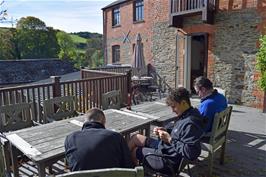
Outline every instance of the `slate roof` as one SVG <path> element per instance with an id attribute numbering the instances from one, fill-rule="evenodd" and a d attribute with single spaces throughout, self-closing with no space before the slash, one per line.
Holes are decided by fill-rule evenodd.
<path id="1" fill-rule="evenodd" d="M 0 85 L 17 84 L 19 84 L 33 82 L 44 79 L 51 77 L 49 76 L 57 75 L 61 75 L 77 71 L 70 62 L 57 59 L 26 59 L 24 60 L 1 60 L 0 63 Z"/>
<path id="2" fill-rule="evenodd" d="M 113 6 L 121 4 L 129 0 L 118 0 L 116 1 L 115 1 L 108 5 L 102 8 L 102 10 L 104 10 L 108 8 L 113 7 Z"/>

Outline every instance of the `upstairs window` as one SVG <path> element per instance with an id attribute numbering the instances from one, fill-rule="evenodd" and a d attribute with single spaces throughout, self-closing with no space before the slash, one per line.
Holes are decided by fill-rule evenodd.
<path id="1" fill-rule="evenodd" d="M 116 26 L 120 24 L 120 8 L 118 7 L 116 8 L 114 8 L 112 12 L 113 19 L 112 22 L 112 26 Z"/>
<path id="2" fill-rule="evenodd" d="M 113 46 L 112 47 L 112 63 L 119 63 L 120 61 L 120 46 L 119 45 L 115 45 Z"/>
<path id="3" fill-rule="evenodd" d="M 134 3 L 134 21 L 143 21 L 144 19 L 144 4 L 143 0 L 136 0 Z"/>

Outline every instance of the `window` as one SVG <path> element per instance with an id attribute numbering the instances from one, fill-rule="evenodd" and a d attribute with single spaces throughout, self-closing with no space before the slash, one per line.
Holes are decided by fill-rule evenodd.
<path id="1" fill-rule="evenodd" d="M 119 63 L 120 61 L 120 46 L 119 45 L 115 45 L 113 46 L 112 47 L 112 63 Z"/>
<path id="2" fill-rule="evenodd" d="M 143 0 L 136 0 L 134 3 L 134 21 L 143 21 L 144 19 L 144 4 Z"/>
<path id="3" fill-rule="evenodd" d="M 112 24 L 112 26 L 116 26 L 120 24 L 120 8 L 118 7 L 119 8 L 114 8 L 112 12 L 113 19 Z"/>

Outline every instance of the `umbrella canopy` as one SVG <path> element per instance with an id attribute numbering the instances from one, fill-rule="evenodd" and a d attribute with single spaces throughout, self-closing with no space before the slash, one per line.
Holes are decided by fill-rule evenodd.
<path id="1" fill-rule="evenodd" d="M 138 33 L 136 37 L 136 42 L 133 53 L 132 66 L 133 68 L 137 68 L 140 72 L 140 70 L 144 70 L 146 66 L 145 65 L 144 57 L 143 52 L 143 46 L 141 42 L 142 39 L 141 38 L 140 34 Z"/>

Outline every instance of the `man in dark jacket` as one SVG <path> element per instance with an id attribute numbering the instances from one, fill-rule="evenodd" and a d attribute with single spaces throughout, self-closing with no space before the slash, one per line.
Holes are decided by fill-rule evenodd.
<path id="1" fill-rule="evenodd" d="M 138 134 L 134 135 L 129 142 L 129 146 L 132 153 L 132 158 L 135 163 L 138 161 L 142 162 L 145 155 L 150 154 L 160 155 L 158 156 L 148 156 L 145 161 L 145 165 L 150 168 L 156 171 L 166 174 L 171 174 L 173 169 L 177 171 L 182 158 L 185 158 L 189 160 L 195 160 L 199 156 L 201 152 L 200 139 L 204 133 L 202 119 L 198 110 L 191 107 L 189 96 L 189 92 L 184 88 L 178 88 L 169 95 L 166 101 L 167 103 L 177 115 L 176 121 L 173 128 L 171 132 L 167 132 L 165 128 L 159 127 L 154 128 L 154 132 L 159 138 L 159 140 L 146 137 L 142 135 Z M 163 161 L 161 156 L 165 156 Z"/>
<path id="2" fill-rule="evenodd" d="M 67 160 L 71 171 L 85 170 L 107 168 L 117 167 L 124 168 L 132 168 L 133 164 L 131 160 L 130 152 L 128 148 L 127 144 L 121 134 L 110 130 L 106 129 L 105 128 L 106 119 L 104 113 L 98 109 L 94 108 L 89 110 L 84 124 L 82 130 L 74 132 L 66 137 L 65 144 L 65 151 Z"/>

